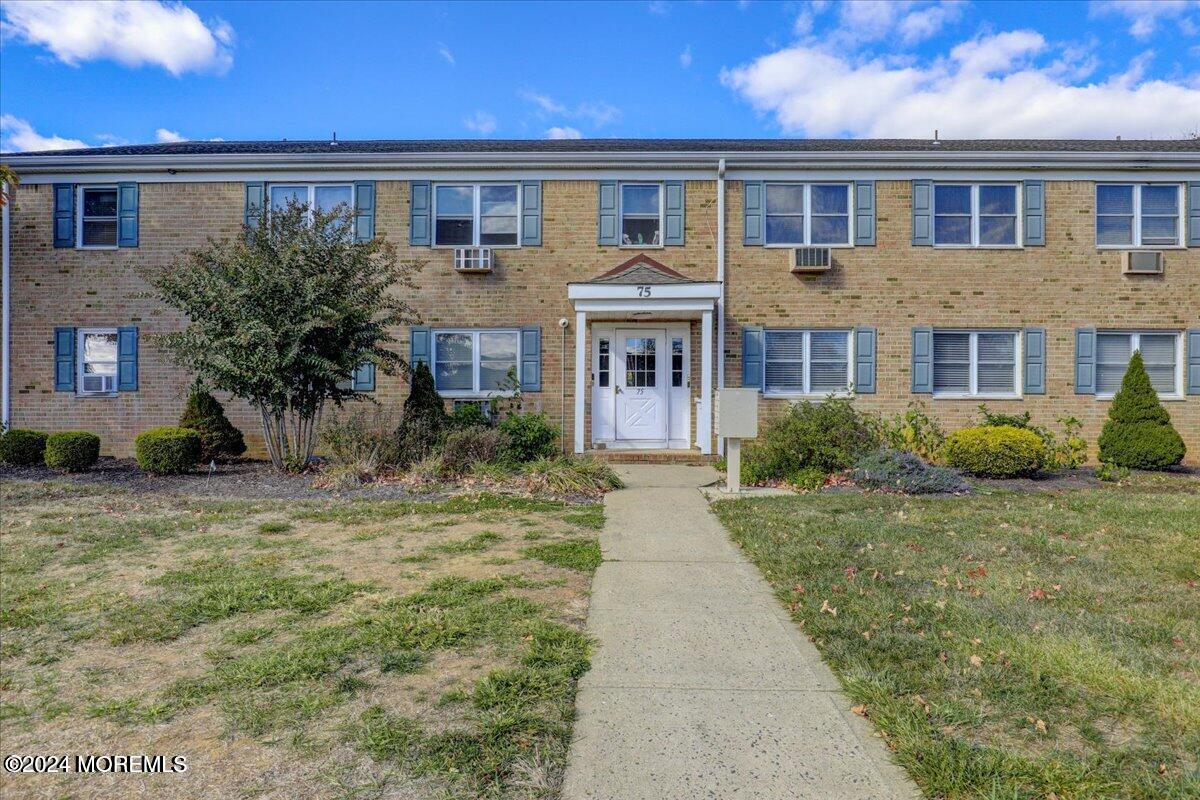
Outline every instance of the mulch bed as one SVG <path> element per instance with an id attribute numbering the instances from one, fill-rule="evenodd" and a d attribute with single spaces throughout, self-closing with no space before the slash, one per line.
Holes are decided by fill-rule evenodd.
<path id="1" fill-rule="evenodd" d="M 207 469 L 184 475 L 156 476 L 142 471 L 133 459 L 102 458 L 92 470 L 83 473 L 63 474 L 45 467 L 17 467 L 0 464 L 0 479 L 32 481 L 60 480 L 87 485 L 99 485 L 123 489 L 136 493 L 169 493 L 199 496 L 241 499 L 328 499 L 335 496 L 369 499 L 400 499 L 429 500 L 446 496 L 446 492 L 414 492 L 412 488 L 396 483 L 372 483 L 350 491 L 335 492 L 328 489 L 313 488 L 314 474 L 291 475 L 276 473 L 269 462 L 245 459 L 219 465 L 211 475 Z"/>

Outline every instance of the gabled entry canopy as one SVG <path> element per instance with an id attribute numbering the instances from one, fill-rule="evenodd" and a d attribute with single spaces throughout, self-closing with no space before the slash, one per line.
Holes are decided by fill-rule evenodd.
<path id="1" fill-rule="evenodd" d="M 715 282 L 696 281 L 647 256 L 640 254 L 589 281 L 568 284 L 568 296 L 576 310 L 597 314 L 616 314 L 622 316 L 636 313 L 639 317 L 649 313 L 670 315 L 676 318 L 694 317 L 705 311 L 711 311 L 720 293 L 720 285 Z"/>

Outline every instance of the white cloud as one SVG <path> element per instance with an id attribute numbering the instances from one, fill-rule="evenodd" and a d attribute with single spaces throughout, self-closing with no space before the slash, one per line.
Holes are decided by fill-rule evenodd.
<path id="1" fill-rule="evenodd" d="M 1063 137 L 1158 137 L 1196 128 L 1200 118 L 1200 77 L 1194 76 L 1181 82 L 1143 79 L 1147 53 L 1135 59 L 1125 73 L 1100 82 L 1076 84 L 1057 63 L 1041 68 L 1030 60 L 1048 50 L 1044 38 L 1032 31 L 1014 31 L 970 40 L 926 64 L 894 65 L 882 59 L 857 59 L 852 55 L 796 44 L 722 73 L 721 80 L 762 113 L 770 114 L 785 133 L 813 136 L 928 137 L 936 127 L 946 138 Z"/>
<path id="2" fill-rule="evenodd" d="M 546 138 L 554 140 L 582 139 L 582 134 L 578 129 L 567 126 L 557 126 L 549 128 L 546 132 Z"/>
<path id="3" fill-rule="evenodd" d="M 570 120 L 585 119 L 597 126 L 607 125 L 617 120 L 621 115 L 620 110 L 604 101 L 583 102 L 571 108 L 549 96 L 532 90 L 523 90 L 517 93 L 523 99 L 537 107 L 537 114 L 544 119 L 553 116 L 560 116 Z"/>
<path id="4" fill-rule="evenodd" d="M 116 0 L 92 0 L 88 2 L 14 0 L 3 5 L 5 33 L 32 44 L 43 46 L 62 62 L 75 67 L 86 61 L 110 59 L 127 66 L 157 65 L 177 76 L 190 71 L 225 72 L 232 64 L 233 30 L 226 22 L 216 20 L 206 24 L 194 11 L 180 3 L 165 3 L 154 0 L 139 2 L 120 2 Z"/>
<path id="5" fill-rule="evenodd" d="M 1192 11 L 1200 10 L 1200 0 L 1109 0 L 1094 0 L 1090 6 L 1090 16 L 1097 17 L 1113 15 L 1124 17 L 1129 23 L 1129 33 L 1138 38 L 1147 38 L 1156 31 L 1160 22 L 1171 19 L 1179 19 L 1180 26 L 1186 32 L 1190 29 L 1194 35 L 1195 28 L 1191 20 L 1182 17 Z"/>
<path id="6" fill-rule="evenodd" d="M 165 128 L 158 128 L 155 132 L 155 138 L 158 143 L 176 143 L 189 141 L 186 137 L 182 136 L 179 132 L 170 130 Z"/>
<path id="7" fill-rule="evenodd" d="M 693 57 L 690 44 L 685 47 L 685 49 L 680 53 L 679 62 L 682 68 L 686 69 L 690 68 L 693 62 Z"/>
<path id="8" fill-rule="evenodd" d="M 898 28 L 902 41 L 906 44 L 913 44 L 935 36 L 947 25 L 958 20 L 962 12 L 962 4 L 953 1 L 940 3 L 915 10 L 900 18 Z"/>
<path id="9" fill-rule="evenodd" d="M 846 47 L 857 43 L 896 40 L 905 45 L 915 44 L 937 35 L 946 26 L 961 18 L 963 4 L 957 0 L 857 0 L 838 4 L 838 23 L 835 29 L 826 34 L 826 39 L 840 47 Z M 794 32 L 799 36 L 805 36 L 812 32 L 815 14 L 821 13 L 828 7 L 827 3 L 813 2 L 799 12 L 794 25 Z"/>
<path id="10" fill-rule="evenodd" d="M 647 10 L 651 13 L 660 16 L 666 16 L 670 10 L 669 3 L 665 2 L 665 0 L 653 0 L 647 4 Z"/>
<path id="11" fill-rule="evenodd" d="M 464 119 L 463 123 L 467 129 L 481 136 L 487 136 L 494 132 L 498 126 L 497 118 L 491 113 L 481 110 L 477 110 L 470 116 Z"/>
<path id="12" fill-rule="evenodd" d="M 80 140 L 61 137 L 56 135 L 44 136 L 38 133 L 28 121 L 9 114 L 2 114 L 0 118 L 0 150 L 18 152 L 57 150 L 87 148 L 88 144 Z"/>
<path id="13" fill-rule="evenodd" d="M 454 55 L 447 45 L 441 42 L 437 42 L 437 53 L 452 66 L 456 66 L 456 60 Z"/>

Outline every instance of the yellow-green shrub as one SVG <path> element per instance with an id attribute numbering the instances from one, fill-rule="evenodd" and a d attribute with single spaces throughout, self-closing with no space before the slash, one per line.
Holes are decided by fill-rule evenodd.
<path id="1" fill-rule="evenodd" d="M 948 465 L 980 477 L 1005 478 L 1032 475 L 1044 467 L 1047 459 L 1047 451 L 1041 438 L 1029 430 L 1007 425 L 963 428 L 948 437 L 942 449 L 942 458 Z"/>

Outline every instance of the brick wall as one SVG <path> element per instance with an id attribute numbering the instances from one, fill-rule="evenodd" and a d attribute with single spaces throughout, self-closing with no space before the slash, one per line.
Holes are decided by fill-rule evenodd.
<path id="1" fill-rule="evenodd" d="M 1118 253 L 1095 250 L 1092 183 L 1047 182 L 1047 246 L 1020 250 L 945 250 L 910 246 L 909 182 L 889 181 L 877 183 L 877 246 L 835 251 L 836 268 L 820 277 L 790 274 L 788 250 L 742 246 L 742 184 L 727 182 L 727 301 L 726 378 L 729 385 L 739 384 L 742 325 L 793 327 L 874 325 L 878 332 L 877 394 L 858 398 L 862 406 L 889 412 L 902 410 L 909 403 L 910 330 L 914 325 L 1047 328 L 1047 394 L 1014 401 L 987 401 L 995 410 L 1030 410 L 1038 422 L 1052 424 L 1062 414 L 1079 417 L 1093 445 L 1108 404 L 1072 392 L 1075 327 L 1200 328 L 1200 250 L 1167 251 L 1165 276 L 1122 276 Z M 139 267 L 166 263 L 207 240 L 236 235 L 243 215 L 243 184 L 229 183 L 141 184 L 139 248 L 110 251 L 53 249 L 51 231 L 52 193 L 50 185 L 20 185 L 12 214 L 13 338 L 13 424 L 47 430 L 86 428 L 100 434 L 107 454 L 128 455 L 137 431 L 177 421 L 190 378 L 168 363 L 153 336 L 179 327 L 181 320 L 161 305 L 138 274 Z M 560 382 L 562 351 L 559 318 L 575 319 L 566 295 L 567 282 L 586 280 L 628 259 L 636 251 L 596 245 L 597 191 L 595 181 L 544 181 L 543 247 L 499 251 L 493 275 L 455 275 L 450 249 L 408 248 L 408 183 L 382 180 L 377 186 L 377 233 L 400 245 L 401 258 L 423 262 L 413 303 L 427 325 L 468 326 L 543 326 L 543 391 L 527 395 L 528 407 L 545 410 L 570 438 L 573 427 L 574 329 L 567 335 L 565 385 Z M 112 326 L 135 323 L 141 327 L 140 391 L 106 398 L 81 398 L 53 391 L 53 329 L 55 325 Z M 715 181 L 688 181 L 686 246 L 647 251 L 650 256 L 695 279 L 715 279 Z M 1188 461 L 1200 462 L 1200 397 L 1166 404 L 1189 447 Z M 974 419 L 978 400 L 932 400 L 919 396 L 949 428 Z M 387 407 L 397 407 L 408 391 L 398 377 L 378 375 L 376 397 Z M 257 415 L 237 401 L 226 406 L 254 448 L 259 444 Z M 693 397 L 699 391 L 699 323 L 692 325 Z M 408 353 L 408 331 L 395 331 L 401 353 Z M 766 414 L 779 409 L 781 401 L 763 400 Z"/>

